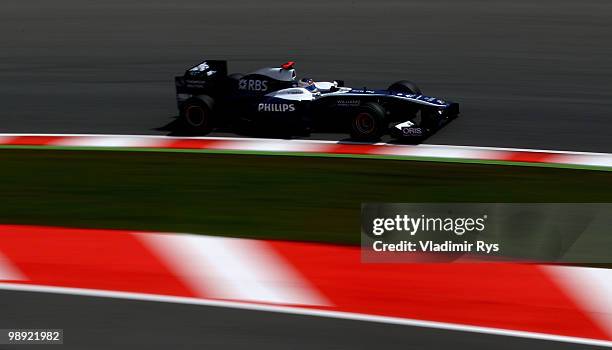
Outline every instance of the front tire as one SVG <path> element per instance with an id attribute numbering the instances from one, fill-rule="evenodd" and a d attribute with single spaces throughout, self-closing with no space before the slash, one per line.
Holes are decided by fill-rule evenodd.
<path id="1" fill-rule="evenodd" d="M 208 104 L 203 101 L 197 99 L 193 99 L 186 102 L 183 107 L 181 113 L 182 120 L 184 124 L 189 130 L 201 135 L 205 135 L 211 132 L 214 128 L 214 122 L 212 110 Z"/>
<path id="2" fill-rule="evenodd" d="M 385 111 L 382 106 L 376 103 L 367 103 L 356 110 L 356 112 L 350 119 L 350 134 L 352 139 L 360 141 L 375 141 L 379 140 L 381 136 L 385 134 L 388 129 L 388 122 L 385 117 Z"/>

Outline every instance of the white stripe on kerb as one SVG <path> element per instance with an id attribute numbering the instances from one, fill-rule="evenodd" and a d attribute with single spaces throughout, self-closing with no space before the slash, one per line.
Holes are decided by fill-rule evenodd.
<path id="1" fill-rule="evenodd" d="M 597 166 L 612 167 L 612 155 L 557 155 L 551 158 L 551 162 L 566 164 L 573 164 L 589 166 Z"/>
<path id="2" fill-rule="evenodd" d="M 26 278 L 9 259 L 4 256 L 0 250 L 0 280 L 8 281 L 25 280 Z"/>
<path id="3" fill-rule="evenodd" d="M 327 148 L 329 144 L 315 144 L 298 141 L 282 140 L 267 140 L 264 139 L 260 140 L 234 140 L 226 142 L 219 146 L 214 147 L 217 148 L 232 150 L 261 151 L 276 152 L 320 152 Z"/>
<path id="4" fill-rule="evenodd" d="M 487 150 L 482 150 L 466 148 L 456 148 L 434 147 L 430 147 L 426 145 L 420 145 L 418 146 L 381 146 L 379 151 L 376 152 L 379 154 L 396 155 L 400 155 L 420 157 L 447 158 L 483 159 L 492 159 L 495 153 Z"/>
<path id="5" fill-rule="evenodd" d="M 203 297 L 289 305 L 328 305 L 325 299 L 305 280 L 264 242 L 252 240 L 181 234 L 135 234 L 157 253 L 171 268 L 198 296 Z"/>
<path id="6" fill-rule="evenodd" d="M 594 321 L 612 338 L 612 270 L 601 268 L 591 268 L 568 266 L 544 266 L 543 268 L 552 275 L 554 280 L 565 290 L 570 292 L 569 294 Z"/>
<path id="7" fill-rule="evenodd" d="M 85 137 L 69 137 L 50 143 L 50 145 L 59 146 L 91 147 L 158 147 L 164 144 L 163 140 L 145 137 L 136 137 L 132 136 L 128 137 L 120 136 L 89 136 Z"/>

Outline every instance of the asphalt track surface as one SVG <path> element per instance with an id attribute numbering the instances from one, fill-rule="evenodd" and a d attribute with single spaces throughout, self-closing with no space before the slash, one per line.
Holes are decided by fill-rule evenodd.
<path id="1" fill-rule="evenodd" d="M 231 72 L 244 72 L 263 66 L 274 66 L 290 59 L 297 61 L 298 74 L 319 79 L 345 79 L 350 86 L 385 87 L 397 79 L 408 79 L 418 82 L 426 93 L 461 102 L 462 116 L 425 142 L 429 143 L 612 152 L 612 66 L 609 58 L 612 54 L 612 3 L 608 0 L 376 0 L 319 0 L 297 1 L 275 0 L 177 1 L 155 0 L 4 0 L 0 6 L 0 132 L 164 134 L 168 132 L 157 130 L 176 115 L 172 77 L 203 58 L 228 58 Z M 346 135 L 318 134 L 312 138 L 341 139 Z"/>
<path id="2" fill-rule="evenodd" d="M 8 291 L 0 291 L 0 304 L 2 312 L 0 319 L 0 329 L 21 328 L 59 328 L 64 330 L 64 349 L 169 349 L 268 349 L 306 349 L 433 349 L 506 350 L 515 349 L 568 350 L 578 349 L 583 350 L 598 349 L 598 347 L 520 338 L 357 321 L 224 308 L 81 296 Z M 23 349 L 29 347 L 22 345 L 0 345 L 0 349 Z"/>

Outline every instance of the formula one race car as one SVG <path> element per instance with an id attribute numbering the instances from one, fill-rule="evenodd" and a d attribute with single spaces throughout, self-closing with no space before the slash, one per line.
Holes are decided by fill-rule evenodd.
<path id="1" fill-rule="evenodd" d="M 282 132 L 286 136 L 307 134 L 312 131 L 337 131 L 350 133 L 352 139 L 362 141 L 375 141 L 387 133 L 396 138 L 424 138 L 458 115 L 459 111 L 458 104 L 423 95 L 415 84 L 404 80 L 391 84 L 387 90 L 356 89 L 345 87 L 343 81 L 317 82 L 307 78 L 297 79 L 294 62 L 288 62 L 277 68 L 263 68 L 248 74 L 227 74 L 227 61 L 207 60 L 187 70 L 184 75 L 175 78 L 176 92 L 181 124 L 197 134 L 206 134 L 220 127 L 230 127 L 239 132 L 243 130 L 261 130 Z"/>

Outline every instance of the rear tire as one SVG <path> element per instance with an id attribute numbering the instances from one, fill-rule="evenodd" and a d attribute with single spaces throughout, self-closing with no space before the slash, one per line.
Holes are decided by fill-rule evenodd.
<path id="1" fill-rule="evenodd" d="M 214 128 L 214 120 L 211 107 L 203 101 L 198 99 L 193 99 L 186 102 L 183 107 L 181 113 L 182 121 L 189 130 L 197 133 L 203 135 L 210 133 Z"/>
<path id="2" fill-rule="evenodd" d="M 388 90 L 396 92 L 412 94 L 422 94 L 422 92 L 420 88 L 414 83 L 410 81 L 406 80 L 404 80 L 396 82 L 389 86 Z"/>
<path id="3" fill-rule="evenodd" d="M 386 120 L 384 108 L 378 104 L 369 102 L 363 105 L 357 109 L 355 114 L 350 119 L 350 134 L 352 139 L 360 141 L 376 141 L 380 139 L 380 137 L 386 133 L 388 129 L 388 121 Z"/>

